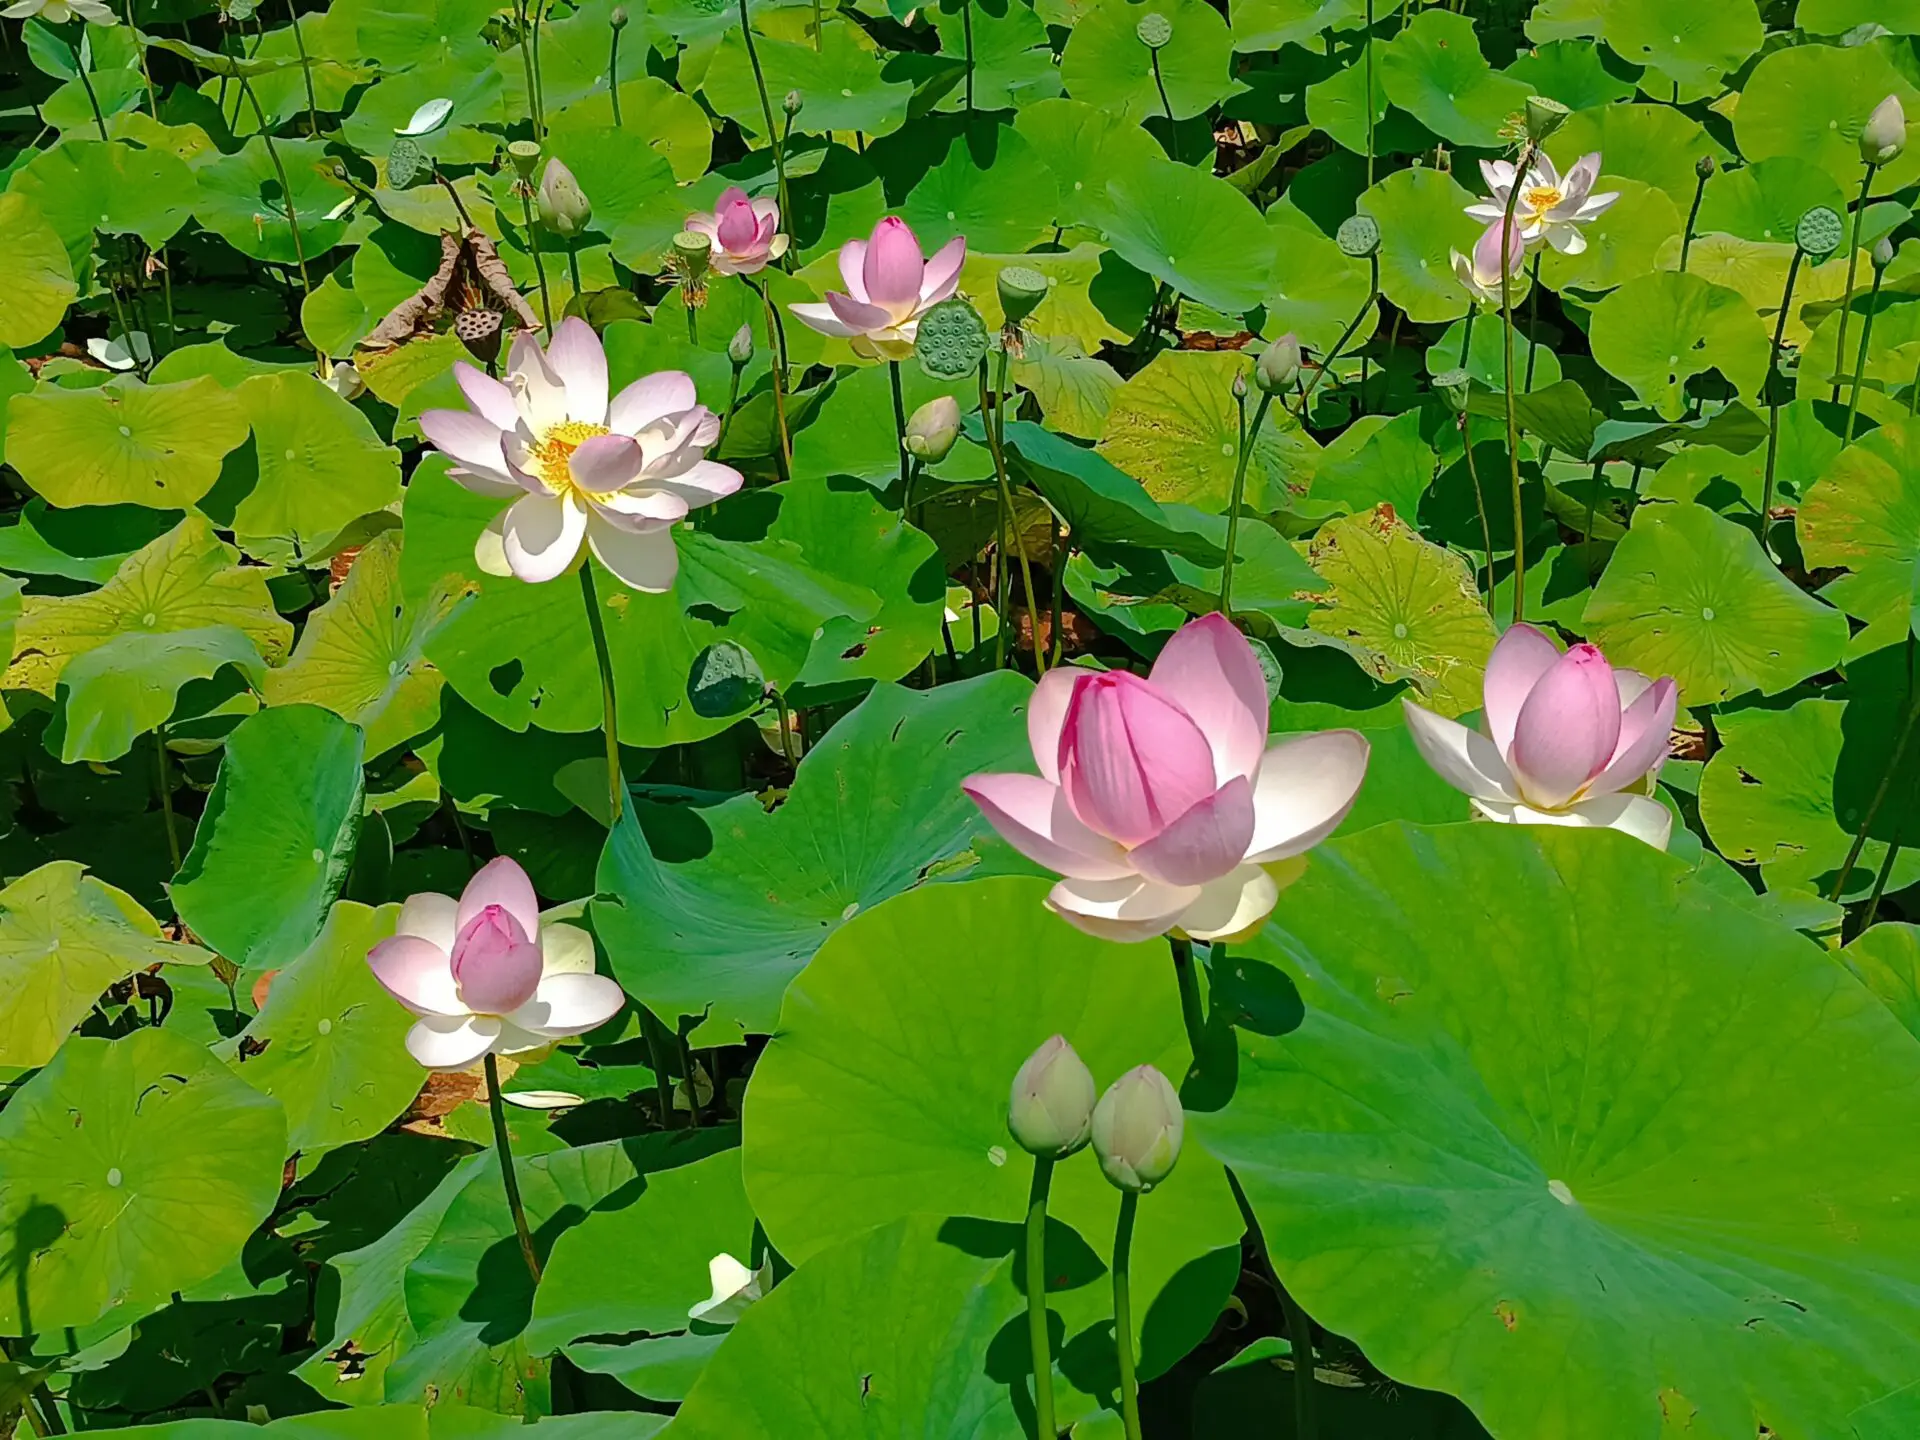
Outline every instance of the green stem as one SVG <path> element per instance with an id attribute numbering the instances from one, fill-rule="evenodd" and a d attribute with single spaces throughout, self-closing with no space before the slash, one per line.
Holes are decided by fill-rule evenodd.
<path id="1" fill-rule="evenodd" d="M 581 587 L 601 680 L 610 817 L 610 829 L 620 821 L 626 796 L 626 789 L 621 770 L 618 738 L 615 685 L 611 657 L 592 572 L 593 562 L 590 556 L 583 556 L 580 563 Z"/>
<path id="2" fill-rule="evenodd" d="M 1376 148 L 1375 138 L 1376 110 L 1374 95 L 1374 63 L 1372 52 L 1374 17 L 1374 0 L 1366 0 L 1365 17 L 1364 69 L 1367 134 L 1366 156 L 1367 168 L 1367 188 L 1373 187 L 1375 176 Z"/>
<path id="3" fill-rule="evenodd" d="M 743 276 L 751 288 L 758 291 L 766 313 L 768 334 L 774 353 L 771 369 L 772 392 L 779 446 L 777 455 L 782 479 L 792 478 L 792 452 L 786 407 L 786 390 L 788 363 L 783 321 L 764 282 L 756 283 L 751 279 Z"/>
<path id="4" fill-rule="evenodd" d="M 1902 846 L 1900 837 L 1897 833 L 1889 846 L 1868 898 L 1863 916 L 1856 934 L 1871 927 L 1874 923 L 1878 907 Z"/>
<path id="5" fill-rule="evenodd" d="M 238 77 L 242 93 L 252 107 L 259 125 L 261 138 L 282 188 L 283 206 L 289 226 L 303 291 L 312 293 L 306 266 L 303 242 L 295 211 L 294 194 L 289 178 L 275 147 L 267 119 L 254 91 L 245 74 Z"/>
<path id="6" fill-rule="evenodd" d="M 1054 524 L 1053 564 L 1051 606 L 1051 631 L 1048 664 L 1050 668 L 1059 666 L 1063 653 L 1063 619 L 1064 573 L 1069 557 L 1066 527 L 1056 516 Z"/>
<path id="7" fill-rule="evenodd" d="M 1029 560 L 1017 534 L 1010 481 L 1005 460 L 1004 423 L 1008 358 L 1003 348 L 999 356 L 996 384 L 989 409 L 985 359 L 981 362 L 980 381 L 983 428 L 988 436 L 998 486 L 1002 517 L 1000 537 L 1001 551 L 1002 590 L 1010 589 L 1005 547 L 1011 544 L 1017 552 L 1030 621 L 1035 633 L 1035 665 L 1038 674 L 1045 674 L 1045 660 L 1037 638 L 1038 611 Z M 997 638 L 997 666 L 1003 663 L 1009 618 L 1003 601 Z M 896 409 L 900 407 L 896 364 Z"/>
<path id="8" fill-rule="evenodd" d="M 1470 344 L 1474 324 L 1479 308 L 1477 303 L 1470 303 L 1463 327 L 1463 335 L 1459 365 L 1464 371 L 1470 368 Z"/>
<path id="9" fill-rule="evenodd" d="M 1846 283 L 1841 301 L 1840 320 L 1835 352 L 1833 381 L 1829 403 L 1838 403 L 1841 389 L 1840 367 L 1843 363 L 1859 257 L 1860 235 L 1869 194 L 1877 166 L 1870 162 L 1866 164 L 1860 195 L 1854 207 L 1853 222 L 1849 247 Z"/>
<path id="10" fill-rule="evenodd" d="M 1131 1321 L 1130 1290 L 1130 1251 L 1139 1195 L 1130 1190 L 1122 1193 L 1112 1260 L 1116 1358 L 1118 1363 L 1120 1396 L 1126 1440 L 1142 1440 Z"/>
<path id="11" fill-rule="evenodd" d="M 518 1184 L 504 1112 L 496 1056 L 490 1051 L 484 1058 L 484 1071 L 496 1150 L 501 1168 L 507 1201 L 524 1261 L 536 1288 L 541 1280 L 541 1270 L 526 1217 Z"/>
<path id="12" fill-rule="evenodd" d="M 1301 1440 L 1312 1440 L 1317 1435 L 1315 1362 L 1310 1319 L 1289 1291 L 1282 1286 L 1279 1293 L 1286 1321 L 1294 1374 L 1295 1429 Z"/>
<path id="13" fill-rule="evenodd" d="M 1598 497 L 1603 480 L 1605 461 L 1596 461 L 1592 473 L 1589 493 L 1582 533 L 1582 554 L 1591 579 L 1593 575 L 1591 552 L 1593 523 Z"/>
<path id="14" fill-rule="evenodd" d="M 529 11 L 531 19 L 531 43 L 530 70 L 533 89 L 533 111 L 536 129 L 535 138 L 543 142 L 546 132 L 544 114 L 544 79 L 540 53 L 541 25 L 544 7 L 541 0 L 534 0 Z"/>
<path id="15" fill-rule="evenodd" d="M 1501 257 L 1501 291 L 1503 320 L 1503 390 L 1512 492 L 1514 535 L 1514 580 L 1513 624 L 1524 622 L 1526 567 L 1524 525 L 1516 403 L 1513 384 L 1514 370 L 1514 323 L 1511 292 L 1513 246 L 1515 242 L 1513 218 L 1520 189 L 1518 177 L 1524 176 L 1538 150 L 1537 144 L 1529 142 L 1515 165 L 1515 183 L 1510 187 L 1503 223 Z"/>
<path id="16" fill-rule="evenodd" d="M 1180 998 L 1183 1023 L 1193 1058 L 1197 1062 L 1201 1049 L 1205 1026 L 1205 1018 L 1199 986 L 1198 974 L 1190 940 L 1176 936 L 1168 936 Z"/>
<path id="17" fill-rule="evenodd" d="M 543 323 L 550 337 L 553 330 L 548 289 L 538 240 L 536 224 L 530 195 L 522 184 L 523 214 L 527 239 L 537 278 Z"/>
<path id="18" fill-rule="evenodd" d="M 1026 1293 L 1037 1434 L 1043 1440 L 1053 1440 L 1059 1434 L 1055 1414 L 1046 1293 L 1046 1225 L 1049 1191 L 1054 1162 L 1051 1156 L 1035 1156 L 1026 1221 L 1025 1239 Z"/>
<path id="19" fill-rule="evenodd" d="M 1779 363 L 1795 283 L 1803 253 L 1797 246 L 1790 262 L 1770 353 L 1766 388 L 1769 407 L 1769 430 L 1759 522 L 1760 536 L 1764 550 L 1770 555 L 1769 528 L 1778 450 L 1779 426 L 1779 389 L 1781 382 Z"/>
<path id="20" fill-rule="evenodd" d="M 899 472 L 903 495 L 909 484 L 912 457 L 906 446 L 907 415 L 905 407 L 900 362 L 891 359 L 888 364 L 893 406 L 896 423 L 896 446 Z"/>
<path id="21" fill-rule="evenodd" d="M 1303 428 L 1308 425 L 1311 398 L 1321 379 L 1331 371 L 1340 353 L 1379 298 L 1379 290 L 1375 285 L 1320 367 L 1302 389 L 1297 413 Z"/>
<path id="22" fill-rule="evenodd" d="M 306 52 L 295 0 L 288 0 L 288 9 L 305 87 L 310 126 L 310 137 L 318 140 L 320 132 L 317 115 L 317 100 L 312 75 L 311 65 Z"/>
<path id="23" fill-rule="evenodd" d="M 1541 253 L 1536 252 L 1531 265 L 1529 299 L 1529 316 L 1527 336 L 1528 346 L 1523 387 L 1524 393 L 1531 393 L 1534 378 L 1537 350 L 1535 338 L 1537 329 L 1538 311 L 1539 306 Z"/>
<path id="24" fill-rule="evenodd" d="M 738 0 L 745 47 L 751 66 L 776 169 L 778 199 L 781 217 L 788 225 L 792 225 L 787 179 L 784 162 L 784 147 L 775 121 L 762 67 L 754 40 L 747 0 Z"/>
<path id="25" fill-rule="evenodd" d="M 719 427 L 714 446 L 714 453 L 718 453 L 723 445 L 728 426 L 738 403 L 739 393 L 744 365 L 733 365 L 731 374 L 727 407 L 721 414 Z"/>
<path id="26" fill-rule="evenodd" d="M 648 1063 L 655 1076 L 656 1105 L 659 1111 L 661 1128 L 665 1130 L 673 1128 L 673 1100 L 671 1076 L 663 1040 L 666 1034 L 665 1026 L 650 1010 L 642 1009 L 640 1013 L 641 1027 L 648 1051 Z"/>
<path id="27" fill-rule="evenodd" d="M 1694 236 L 1697 219 L 1702 203 L 1707 176 L 1697 172 L 1696 192 L 1693 198 L 1683 234 L 1683 243 L 1679 261 L 1679 272 L 1686 273 L 1690 248 Z"/>
<path id="28" fill-rule="evenodd" d="M 542 138 L 540 118 L 538 111 L 538 93 L 534 70 L 529 12 L 525 0 L 516 0 L 515 10 L 517 26 L 519 30 L 524 78 L 527 94 L 528 120 L 534 139 L 537 143 Z"/>
<path id="29" fill-rule="evenodd" d="M 1168 147 L 1169 157 L 1178 163 L 1178 140 L 1176 123 L 1166 88 L 1163 80 L 1158 47 L 1150 47 L 1150 55 L 1152 72 L 1169 128 Z"/>
<path id="30" fill-rule="evenodd" d="M 145 39 L 136 28 L 133 0 L 124 0 L 124 11 L 129 34 L 133 37 L 138 48 L 141 72 L 150 115 L 157 119 L 157 100 L 153 85 L 147 56 Z"/>
<path id="31" fill-rule="evenodd" d="M 619 83 L 618 50 L 620 34 L 620 28 L 612 28 L 611 35 L 609 61 L 608 68 L 613 127 L 617 129 L 623 126 L 619 94 Z"/>
<path id="32" fill-rule="evenodd" d="M 182 863 L 182 854 L 173 804 L 171 774 L 167 756 L 164 724 L 154 731 L 156 769 L 166 837 L 172 873 L 177 873 Z"/>
<path id="33" fill-rule="evenodd" d="M 86 63 L 82 56 L 82 45 L 85 33 L 85 21 L 79 21 L 77 34 L 82 38 L 69 41 L 78 77 L 81 81 L 91 107 L 99 137 L 103 142 L 109 139 L 104 122 L 104 117 L 91 81 Z"/>
<path id="34" fill-rule="evenodd" d="M 1842 866 L 1829 897 L 1835 903 L 1839 903 L 1847 882 L 1865 846 L 1869 830 L 1876 821 L 1903 760 L 1920 714 L 1920 688 L 1915 681 L 1915 657 L 1916 637 L 1910 632 L 1907 638 L 1909 676 L 1907 717 L 1887 766 Z"/>
<path id="35" fill-rule="evenodd" d="M 971 128 L 975 108 L 974 93 L 975 59 L 971 7 L 971 0 L 963 0 L 962 9 L 963 36 L 965 56 L 964 96 L 968 127 Z"/>
<path id="36" fill-rule="evenodd" d="M 1469 415 L 1463 411 L 1456 419 L 1461 436 L 1467 468 L 1473 488 L 1486 556 L 1486 578 L 1482 601 L 1491 616 L 1495 584 L 1494 565 L 1494 551 L 1488 514 L 1474 456 Z"/>
<path id="37" fill-rule="evenodd" d="M 1237 535 L 1244 492 L 1245 480 L 1251 454 L 1267 414 L 1273 396 L 1264 390 L 1255 409 L 1250 428 L 1244 425 L 1231 493 L 1219 605 L 1220 610 L 1231 620 L 1231 589 L 1236 556 Z"/>
<path id="38" fill-rule="evenodd" d="M 575 250 L 570 242 L 566 254 L 574 298 L 580 297 L 583 291 L 583 287 Z M 690 306 L 688 310 L 690 333 L 694 325 L 694 310 Z M 689 336 L 697 342 L 697 333 L 693 333 Z"/>
<path id="39" fill-rule="evenodd" d="M 1869 308 L 1863 320 L 1855 367 L 1852 375 L 1848 414 L 1843 436 L 1843 443 L 1851 444 L 1859 406 L 1861 388 L 1879 296 L 1884 278 L 1884 269 L 1876 264 L 1869 299 Z"/>

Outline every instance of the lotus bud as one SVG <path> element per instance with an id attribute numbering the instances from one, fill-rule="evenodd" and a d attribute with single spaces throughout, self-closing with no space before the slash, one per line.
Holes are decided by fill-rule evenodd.
<path id="1" fill-rule="evenodd" d="M 904 444 L 909 454 L 928 464 L 937 464 L 952 450 L 960 432 L 961 416 L 958 404 L 951 396 L 940 396 L 920 406 L 909 419 L 904 436 Z"/>
<path id="2" fill-rule="evenodd" d="M 1020 325 L 1048 295 L 1049 285 L 1046 276 L 1037 270 L 1024 266 L 1010 266 L 999 271 L 996 283 L 997 291 L 1006 324 L 1011 327 Z"/>
<path id="3" fill-rule="evenodd" d="M 735 333 L 730 340 L 727 351 L 730 362 L 737 368 L 743 368 L 752 362 L 755 351 L 754 341 L 750 325 L 743 324 Z"/>
<path id="4" fill-rule="evenodd" d="M 1172 21 L 1166 16 L 1158 12 L 1150 12 L 1139 20 L 1136 26 L 1136 34 L 1141 43 L 1150 50 L 1157 51 L 1169 43 L 1173 32 Z"/>
<path id="5" fill-rule="evenodd" d="M 1870 166 L 1883 166 L 1897 158 L 1906 147 L 1907 127 L 1903 108 L 1897 95 L 1889 95 L 1872 112 L 1860 134 L 1860 148 L 1863 159 Z"/>
<path id="6" fill-rule="evenodd" d="M 1236 401 L 1244 401 L 1248 394 L 1248 387 L 1244 375 L 1235 373 L 1231 387 L 1231 391 Z"/>
<path id="7" fill-rule="evenodd" d="M 1570 113 L 1568 106 L 1547 97 L 1531 94 L 1525 103 L 1525 125 L 1528 138 L 1536 146 L 1542 143 L 1563 125 Z"/>
<path id="8" fill-rule="evenodd" d="M 1712 177 L 1716 170 L 1716 162 L 1711 154 L 1703 154 L 1696 162 L 1695 169 L 1697 177 L 1703 181 Z"/>
<path id="9" fill-rule="evenodd" d="M 537 203 L 541 222 L 556 234 L 568 238 L 578 234 L 586 228 L 592 216 L 592 207 L 569 169 L 557 158 L 549 161 L 542 178 Z"/>
<path id="10" fill-rule="evenodd" d="M 540 144 L 532 141 L 513 141 L 508 146 L 508 155 L 521 180 L 530 182 L 542 154 Z"/>
<path id="11" fill-rule="evenodd" d="M 790 89 L 783 100 L 783 111 L 790 119 L 796 116 L 804 106 L 804 98 L 802 92 L 797 89 Z"/>
<path id="12" fill-rule="evenodd" d="M 1870 253 L 1871 262 L 1876 271 L 1883 271 L 1894 261 L 1895 249 L 1890 237 L 1883 236 L 1876 243 Z"/>
<path id="13" fill-rule="evenodd" d="M 627 9 L 623 4 L 614 8 L 609 17 L 610 26 L 616 32 L 624 29 L 629 22 L 630 17 Z"/>
<path id="14" fill-rule="evenodd" d="M 1264 394 L 1273 395 L 1285 392 L 1294 385 L 1300 373 L 1302 362 L 1301 346 L 1296 335 L 1289 331 L 1268 345 L 1259 357 L 1254 370 L 1255 382 Z"/>
<path id="15" fill-rule="evenodd" d="M 1090 1137 L 1097 1092 L 1091 1072 L 1063 1036 L 1056 1034 L 1044 1042 L 1022 1065 L 1012 1084 L 1008 1128 L 1021 1147 L 1035 1156 L 1061 1160 L 1084 1146 Z"/>
<path id="16" fill-rule="evenodd" d="M 1102 1096 L 1093 1111 L 1091 1140 L 1103 1171 L 1111 1183 L 1122 1190 L 1144 1193 L 1164 1181 L 1178 1161 L 1184 1134 L 1184 1114 L 1179 1098 L 1167 1078 L 1152 1065 L 1142 1065 L 1120 1077 Z"/>
<path id="17" fill-rule="evenodd" d="M 710 264 L 712 244 L 711 237 L 697 231 L 682 231 L 675 235 L 672 244 L 679 266 L 690 281 L 697 282 L 704 276 Z"/>

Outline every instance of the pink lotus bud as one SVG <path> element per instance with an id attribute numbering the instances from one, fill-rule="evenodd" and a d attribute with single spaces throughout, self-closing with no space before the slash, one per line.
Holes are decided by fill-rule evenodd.
<path id="1" fill-rule="evenodd" d="M 865 253 L 862 277 L 871 303 L 890 310 L 910 306 L 919 300 L 924 266 L 920 244 L 908 224 L 896 216 L 882 218 L 873 231 Z"/>
<path id="2" fill-rule="evenodd" d="M 542 953 L 515 918 L 499 904 L 487 904 L 455 937 L 451 960 L 452 973 L 462 1001 L 478 1014 L 509 1014 L 531 999 L 543 973 Z"/>
<path id="3" fill-rule="evenodd" d="M 1101 834 L 1130 847 L 1151 839 L 1218 788 L 1211 749 L 1204 735 L 1185 711 L 1151 683 L 1121 670 L 1079 680 L 1061 730 L 1059 757 L 1060 782 L 1071 807 L 1082 822 Z"/>
<path id="4" fill-rule="evenodd" d="M 1510 762 L 1529 800 L 1541 808 L 1553 810 L 1574 797 L 1608 765 L 1619 739 L 1622 707 L 1612 668 L 1599 650 L 1590 644 L 1577 644 L 1556 660 L 1535 683 L 1516 717 Z"/>

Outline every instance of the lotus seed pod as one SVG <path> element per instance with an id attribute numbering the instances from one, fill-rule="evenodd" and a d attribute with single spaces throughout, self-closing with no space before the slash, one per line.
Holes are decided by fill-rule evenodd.
<path id="1" fill-rule="evenodd" d="M 752 362 L 755 351 L 755 346 L 751 326 L 743 324 L 735 333 L 730 340 L 727 351 L 730 362 L 736 367 L 743 368 Z"/>
<path id="2" fill-rule="evenodd" d="M 1808 257 L 1816 261 L 1823 260 L 1839 248 L 1844 238 L 1844 223 L 1837 212 L 1821 205 L 1805 212 L 1796 226 L 1795 241 L 1800 250 Z"/>
<path id="3" fill-rule="evenodd" d="M 790 89 L 783 100 L 783 111 L 789 118 L 796 116 L 804 106 L 804 98 L 802 92 L 797 89 Z"/>
<path id="4" fill-rule="evenodd" d="M 629 13 L 625 5 L 615 6 L 609 17 L 610 27 L 616 31 L 624 29 L 629 22 Z"/>
<path id="5" fill-rule="evenodd" d="M 1570 113 L 1568 106 L 1547 97 L 1532 94 L 1527 100 L 1525 107 L 1525 123 L 1527 136 L 1536 145 L 1543 142 L 1563 125 Z"/>
<path id="6" fill-rule="evenodd" d="M 1173 1086 L 1154 1066 L 1142 1065 L 1120 1077 L 1102 1096 L 1093 1111 L 1091 1140 L 1103 1171 L 1111 1183 L 1123 1190 L 1144 1193 L 1164 1181 L 1178 1161 L 1184 1134 L 1184 1112 Z"/>
<path id="7" fill-rule="evenodd" d="M 592 216 L 592 206 L 569 169 L 557 158 L 549 161 L 543 175 L 537 201 L 538 210 L 542 223 L 556 234 L 568 238 L 578 234 L 586 228 Z"/>
<path id="8" fill-rule="evenodd" d="M 500 313 L 486 309 L 469 309 L 456 315 L 453 327 L 454 333 L 475 357 L 485 363 L 490 363 L 498 357 L 502 344 L 503 321 Z"/>
<path id="9" fill-rule="evenodd" d="M 674 236 L 673 248 L 680 266 L 689 279 L 697 280 L 705 275 L 711 261 L 712 238 L 704 233 L 692 231 L 682 231 Z"/>
<path id="10" fill-rule="evenodd" d="M 956 380 L 971 376 L 989 352 L 990 342 L 987 326 L 975 308 L 965 300 L 955 296 L 932 306 L 920 318 L 915 339 L 915 351 L 924 372 L 937 380 Z"/>
<path id="11" fill-rule="evenodd" d="M 539 144 L 532 141 L 513 141 L 508 146 L 508 155 L 521 180 L 530 181 L 539 161 L 542 152 Z"/>
<path id="12" fill-rule="evenodd" d="M 1302 353 L 1298 337 L 1290 331 L 1268 345 L 1255 364 L 1255 382 L 1265 394 L 1272 395 L 1284 392 L 1291 388 L 1297 379 L 1302 365 Z"/>
<path id="13" fill-rule="evenodd" d="M 1097 1092 L 1091 1072 L 1063 1036 L 1056 1034 L 1044 1042 L 1023 1064 L 1012 1082 L 1008 1126 L 1015 1140 L 1032 1155 L 1062 1159 L 1084 1146 L 1090 1137 Z"/>
<path id="14" fill-rule="evenodd" d="M 1716 163 L 1712 154 L 1703 154 L 1696 162 L 1696 175 L 1703 181 L 1712 177 L 1716 170 Z"/>
<path id="15" fill-rule="evenodd" d="M 1463 414 L 1467 407 L 1471 390 L 1471 380 L 1468 370 L 1456 368 L 1434 376 L 1433 383 L 1435 390 L 1440 393 L 1451 411 L 1456 415 Z"/>
<path id="16" fill-rule="evenodd" d="M 1336 242 L 1342 251 L 1351 258 L 1367 258 L 1376 253 L 1381 245 L 1381 233 L 1377 222 L 1370 215 L 1356 214 L 1341 224 L 1336 233 Z"/>
<path id="17" fill-rule="evenodd" d="M 1875 244 L 1870 255 L 1871 263 L 1877 271 L 1884 271 L 1892 262 L 1896 252 L 1890 237 L 1883 236 Z"/>
<path id="18" fill-rule="evenodd" d="M 997 279 L 997 292 L 1007 326 L 1017 326 L 1025 320 L 1047 296 L 1049 287 L 1046 276 L 1033 268 L 1024 266 L 1011 266 L 1000 270 Z"/>
<path id="19" fill-rule="evenodd" d="M 1148 49 L 1156 51 L 1168 44 L 1172 37 L 1173 29 L 1171 19 L 1158 12 L 1148 12 L 1136 25 L 1136 36 Z"/>
<path id="20" fill-rule="evenodd" d="M 1906 118 L 1898 96 L 1889 94 L 1874 110 L 1860 133 L 1860 151 L 1865 162 L 1872 166 L 1883 166 L 1897 158 L 1904 150 L 1907 138 Z"/>

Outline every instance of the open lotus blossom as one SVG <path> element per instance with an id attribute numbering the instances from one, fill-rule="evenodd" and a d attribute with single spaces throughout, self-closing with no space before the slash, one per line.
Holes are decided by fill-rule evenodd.
<path id="1" fill-rule="evenodd" d="M 1454 275 L 1477 302 L 1484 305 L 1499 306 L 1502 302 L 1501 262 L 1504 248 L 1510 276 L 1519 276 L 1525 263 L 1526 246 L 1517 234 L 1503 246 L 1501 219 L 1496 219 L 1475 243 L 1470 257 L 1457 251 L 1450 251 Z"/>
<path id="2" fill-rule="evenodd" d="M 722 1252 L 709 1261 L 709 1276 L 712 1292 L 710 1298 L 689 1307 L 689 1319 L 710 1326 L 721 1327 L 733 1325 L 754 1302 L 762 1298 L 772 1288 L 772 1262 L 770 1253 L 759 1271 L 752 1271 L 730 1253 Z"/>
<path id="3" fill-rule="evenodd" d="M 665 370 L 635 381 L 609 400 L 607 361 L 599 338 L 583 320 L 568 316 L 545 351 L 527 334 L 515 338 L 503 383 L 462 362 L 453 369 L 472 410 L 427 410 L 419 420 L 428 440 L 456 463 L 451 476 L 475 493 L 515 500 L 480 536 L 475 555 L 483 570 L 537 583 L 551 580 L 573 567 L 584 541 L 609 571 L 632 589 L 655 592 L 670 590 L 679 566 L 671 528 L 691 511 L 736 492 L 743 482 L 739 471 L 704 458 L 719 434 L 719 418 L 698 402 L 693 380 L 683 372 Z"/>
<path id="4" fill-rule="evenodd" d="M 1543 240 L 1557 251 L 1568 254 L 1581 254 L 1588 245 L 1582 227 L 1599 218 L 1619 197 L 1617 192 L 1590 193 L 1600 174 L 1601 154 L 1596 151 L 1583 156 L 1562 176 L 1542 150 L 1524 176 L 1513 213 L 1520 238 L 1530 245 Z M 1481 169 L 1491 192 L 1491 201 L 1465 207 L 1467 215 L 1497 224 L 1504 218 L 1516 171 L 1511 161 L 1481 161 Z"/>
<path id="5" fill-rule="evenodd" d="M 1667 756 L 1668 739 L 1677 708 L 1677 686 L 1670 677 L 1652 681 L 1635 670 L 1613 668 L 1595 645 L 1579 644 L 1562 653 L 1547 634 L 1519 623 L 1509 628 L 1494 647 L 1484 678 L 1485 735 L 1409 701 L 1402 702 L 1415 742 L 1430 765 L 1488 818 L 1501 822 L 1619 829 L 1664 850 L 1671 832 L 1671 812 L 1651 795 L 1652 783 Z"/>
<path id="6" fill-rule="evenodd" d="M 686 230 L 707 236 L 711 243 L 710 266 L 721 275 L 755 274 L 786 253 L 790 237 L 779 232 L 779 212 L 777 202 L 771 198 L 750 199 L 742 188 L 733 185 L 721 193 L 713 212 L 697 212 L 686 216 Z"/>
<path id="7" fill-rule="evenodd" d="M 51 25 L 60 25 L 76 18 L 91 23 L 104 26 L 117 24 L 117 17 L 111 8 L 100 0 L 17 0 L 0 11 L 0 18 L 25 19 L 36 17 Z"/>
<path id="8" fill-rule="evenodd" d="M 419 1018 L 405 1040 L 412 1058 L 431 1070 L 461 1070 L 490 1053 L 506 1054 L 535 1049 L 601 1025 L 619 1011 L 625 999 L 616 982 L 595 973 L 593 942 L 584 930 L 562 924 L 542 924 L 534 890 L 523 869 L 509 858 L 500 856 L 476 872 L 459 898 L 429 893 L 411 895 L 402 908 L 395 935 L 374 946 L 367 958 L 377 982 Z"/>
<path id="9" fill-rule="evenodd" d="M 1300 855 L 1331 833 L 1350 810 L 1364 777 L 1370 746 L 1356 730 L 1338 730 L 1290 737 L 1268 746 L 1269 704 L 1264 675 L 1249 643 L 1217 612 L 1188 624 L 1167 643 L 1146 680 L 1124 671 L 1095 673 L 1067 668 L 1051 669 L 1032 694 L 1028 717 L 1029 738 L 1040 774 L 980 774 L 963 785 L 1002 836 L 1022 853 L 1063 876 L 1047 897 L 1049 906 L 1088 933 L 1125 941 L 1147 940 L 1175 928 L 1198 939 L 1232 938 L 1261 923 L 1278 899 L 1278 884 L 1265 865 Z"/>
<path id="10" fill-rule="evenodd" d="M 847 292 L 827 291 L 825 303 L 790 305 L 792 312 L 813 330 L 849 341 L 855 352 L 868 358 L 903 359 L 912 354 L 919 318 L 929 307 L 954 295 L 966 249 L 964 237 L 957 237 L 924 261 L 919 242 L 905 221 L 889 215 L 878 222 L 867 241 L 851 240 L 840 249 L 838 261 Z"/>

